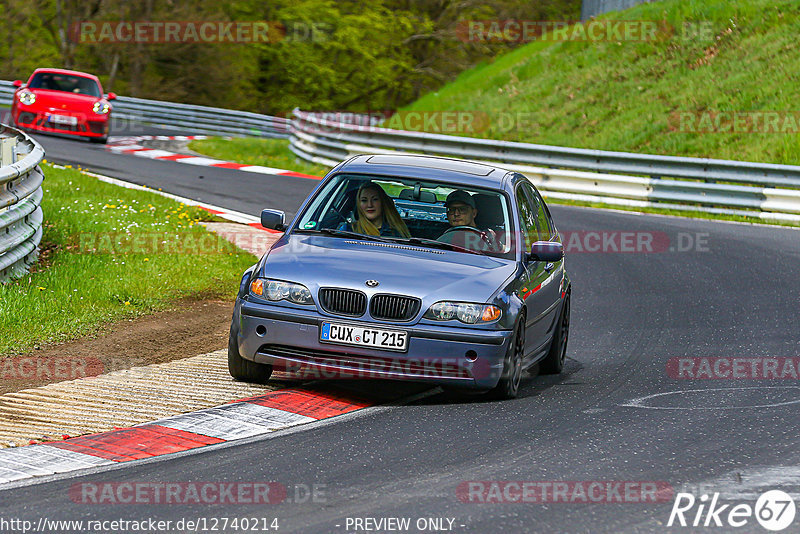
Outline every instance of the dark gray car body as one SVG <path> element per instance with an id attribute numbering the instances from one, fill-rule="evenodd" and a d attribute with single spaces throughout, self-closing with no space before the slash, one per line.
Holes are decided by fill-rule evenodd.
<path id="1" fill-rule="evenodd" d="M 554 335 L 571 289 L 563 258 L 553 261 L 538 261 L 516 243 L 512 259 L 411 245 L 395 246 L 363 240 L 295 232 L 295 225 L 309 203 L 329 179 L 341 173 L 433 180 L 503 192 L 511 209 L 515 236 L 523 230 L 516 195 L 526 194 L 531 202 L 541 202 L 551 226 L 549 241 L 560 244 L 561 239 L 538 192 L 523 175 L 487 165 L 423 156 L 356 156 L 334 168 L 302 206 L 284 234 L 258 262 L 244 274 L 234 310 L 230 348 L 245 360 L 279 368 L 303 365 L 345 376 L 352 375 L 374 378 L 406 379 L 484 390 L 497 386 L 516 326 L 525 329 L 522 368 L 529 368 L 547 356 L 554 342 Z M 407 295 L 422 300 L 417 314 L 408 321 L 384 321 L 371 317 L 368 305 L 362 317 L 343 317 L 332 314 L 319 305 L 320 288 L 346 288 L 364 293 L 369 303 L 376 295 Z M 327 320 L 408 332 L 408 350 L 401 352 L 329 344 L 320 341 L 320 327 Z M 456 320 L 441 322 L 422 317 L 433 303 L 445 300 L 493 304 L 502 309 L 501 319 L 489 324 L 466 325 Z M 304 284 L 314 297 L 315 306 L 298 306 L 287 301 L 271 302 L 249 293 L 250 282 L 255 276 Z"/>

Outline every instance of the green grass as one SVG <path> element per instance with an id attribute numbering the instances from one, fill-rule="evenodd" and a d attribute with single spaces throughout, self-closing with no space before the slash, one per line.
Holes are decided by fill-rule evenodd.
<path id="1" fill-rule="evenodd" d="M 795 90 L 800 69 L 800 48 L 795 45 L 800 28 L 800 4 L 792 0 L 665 0 L 606 15 L 600 19 L 656 22 L 660 28 L 654 41 L 533 42 L 462 73 L 457 80 L 405 107 L 402 112 L 462 112 L 475 131 L 461 128 L 455 135 L 582 148 L 800 165 L 800 130 L 795 128 L 786 133 L 768 132 L 710 133 L 708 128 L 693 132 L 682 127 L 681 114 L 697 117 L 717 112 L 786 112 L 800 121 Z M 614 205 L 556 200 L 550 202 L 706 218 L 798 226 L 751 217 L 720 215 L 652 208 L 624 208 Z M 403 113 L 392 119 L 402 123 Z"/>
<path id="2" fill-rule="evenodd" d="M 795 44 L 800 30 L 800 4 L 794 0 L 664 0 L 603 17 L 616 19 L 655 21 L 674 32 L 661 31 L 653 42 L 534 42 L 463 73 L 457 80 L 435 93 L 428 94 L 405 109 L 409 111 L 466 111 L 484 118 L 482 127 L 468 136 L 584 148 L 794 164 L 800 164 L 800 137 L 796 133 L 687 133 L 680 131 L 680 114 L 713 111 L 798 111 L 796 91 L 800 69 L 800 48 Z"/>
<path id="3" fill-rule="evenodd" d="M 126 189 L 99 181 L 74 169 L 58 169 L 44 164 L 45 175 L 43 209 L 45 216 L 42 255 L 32 274 L 0 287 L 0 354 L 25 352 L 38 343 L 63 341 L 97 331 L 102 324 L 170 308 L 187 298 L 234 298 L 242 272 L 255 261 L 253 256 L 240 250 L 205 230 L 198 222 L 211 219 L 206 212 L 148 192 Z"/>
<path id="4" fill-rule="evenodd" d="M 434 121 L 433 132 L 569 147 L 800 165 L 800 126 L 789 133 L 685 131 L 681 123 L 681 114 L 793 112 L 800 124 L 800 107 L 797 102 L 798 73 L 800 69 L 800 48 L 795 44 L 800 30 L 800 3 L 793 0 L 662 0 L 600 17 L 609 20 L 655 21 L 659 28 L 654 41 L 535 41 L 462 73 L 457 80 L 403 108 L 402 112 L 465 112 L 465 117 L 474 117 L 475 130 L 438 131 L 441 121 Z M 774 223 L 756 218 L 680 212 L 687 216 L 729 220 L 750 220 L 770 224 Z M 403 115 L 387 120 L 386 126 L 404 125 Z M 672 210 L 631 208 L 639 212 L 676 213 Z M 616 205 L 590 204 L 619 210 Z M 587 203 L 552 200 L 581 206 Z M 286 149 L 282 157 L 295 157 Z"/>
<path id="5" fill-rule="evenodd" d="M 307 162 L 296 157 L 289 149 L 289 141 L 282 139 L 236 138 L 226 139 L 214 137 L 203 140 L 195 140 L 189 143 L 189 149 L 207 156 L 227 161 L 285 169 L 315 176 L 324 176 L 331 168 Z"/>

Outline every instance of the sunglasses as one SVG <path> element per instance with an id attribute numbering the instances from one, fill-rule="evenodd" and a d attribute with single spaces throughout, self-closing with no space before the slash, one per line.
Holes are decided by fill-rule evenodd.
<path id="1" fill-rule="evenodd" d="M 445 208 L 448 214 L 456 214 L 463 215 L 468 213 L 472 208 L 466 205 L 461 206 L 453 206 Z"/>

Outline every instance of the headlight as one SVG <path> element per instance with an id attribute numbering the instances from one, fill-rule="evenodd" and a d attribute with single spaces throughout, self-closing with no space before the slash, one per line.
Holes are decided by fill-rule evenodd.
<path id="1" fill-rule="evenodd" d="M 440 321 L 445 321 L 456 319 L 467 324 L 475 324 L 481 322 L 490 322 L 495 321 L 500 318 L 502 314 L 501 310 L 497 306 L 480 304 L 458 302 L 440 301 L 431 306 L 424 316 L 425 318 Z"/>
<path id="2" fill-rule="evenodd" d="M 94 103 L 93 108 L 93 112 L 100 114 L 105 114 L 109 113 L 110 109 L 110 104 L 103 100 L 101 100 Z"/>
<path id="3" fill-rule="evenodd" d="M 308 305 L 313 304 L 313 299 L 309 290 L 304 286 L 300 284 L 268 279 L 256 278 L 250 283 L 250 293 L 256 296 L 272 301 L 276 301 L 287 300 L 296 304 Z"/>
<path id="4" fill-rule="evenodd" d="M 18 100 L 23 104 L 28 105 L 32 105 L 36 100 L 36 94 L 29 91 L 23 91 L 18 94 Z"/>

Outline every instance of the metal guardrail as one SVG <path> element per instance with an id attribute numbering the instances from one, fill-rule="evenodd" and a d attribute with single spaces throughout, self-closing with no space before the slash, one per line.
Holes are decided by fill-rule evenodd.
<path id="1" fill-rule="evenodd" d="M 779 220 L 800 221 L 800 167 L 786 165 L 589 150 L 388 129 L 333 121 L 296 109 L 291 127 L 290 148 L 298 157 L 330 167 L 356 154 L 405 152 L 447 156 L 492 163 L 525 174 L 547 197 L 637 207 L 655 207 L 712 213 L 742 215 Z"/>
<path id="2" fill-rule="evenodd" d="M 120 96 L 112 102 L 112 127 L 121 120 L 130 120 L 145 123 L 149 123 L 182 129 L 192 133 L 213 134 L 277 138 L 286 138 L 289 134 L 290 119 L 242 111 Z M 12 82 L 0 80 L 0 106 L 10 106 L 15 89 Z"/>
<path id="3" fill-rule="evenodd" d="M 44 157 L 43 148 L 28 136 L 17 130 L 0 124 L 0 145 L 13 145 L 13 150 L 4 150 L 5 155 L 0 163 L 0 283 L 26 275 L 28 268 L 38 259 L 38 248 L 42 235 L 43 212 L 40 205 L 43 197 L 42 185 L 44 177 L 39 165 Z M 13 152 L 12 162 L 5 159 L 9 152 Z"/>
<path id="4" fill-rule="evenodd" d="M 777 220 L 800 221 L 800 167 L 795 166 L 697 158 L 689 158 L 559 147 L 379 128 L 368 121 L 358 124 L 331 120 L 325 116 L 294 110 L 294 120 L 246 112 L 141 99 L 121 97 L 115 101 L 114 116 L 194 130 L 201 133 L 243 135 L 269 137 L 290 137 L 290 149 L 301 158 L 331 167 L 354 154 L 404 152 L 440 155 L 494 163 L 524 174 L 548 197 L 635 207 L 655 207 L 712 213 L 743 215 Z M 10 82 L 0 81 L 0 105 L 9 104 L 14 87 Z"/>
<path id="5" fill-rule="evenodd" d="M 657 0 L 583 0 L 581 12 L 581 20 L 585 21 L 591 18 L 608 12 L 625 10 L 639 4 L 656 1 Z"/>

